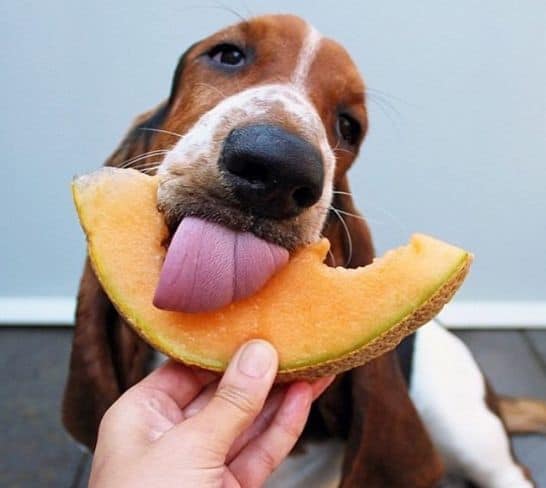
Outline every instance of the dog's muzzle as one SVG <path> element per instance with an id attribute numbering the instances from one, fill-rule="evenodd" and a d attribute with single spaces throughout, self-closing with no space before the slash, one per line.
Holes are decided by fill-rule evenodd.
<path id="1" fill-rule="evenodd" d="M 288 260 L 290 250 L 318 238 L 331 196 L 335 157 L 330 148 L 322 120 L 313 105 L 299 92 L 289 85 L 269 85 L 249 89 L 223 100 L 203 115 L 168 153 L 159 170 L 160 182 L 157 201 L 173 233 L 163 265 L 154 300 L 156 307 L 183 312 L 205 312 L 215 310 L 256 293 Z"/>

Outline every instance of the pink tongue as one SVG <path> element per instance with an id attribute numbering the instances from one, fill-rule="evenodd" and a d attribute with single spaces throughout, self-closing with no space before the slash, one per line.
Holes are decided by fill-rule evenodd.
<path id="1" fill-rule="evenodd" d="M 182 221 L 175 233 L 169 246 L 161 272 L 154 299 L 154 305 L 161 309 L 186 312 L 200 312 L 213 310 L 246 297 L 258 291 L 275 272 L 288 261 L 288 251 L 281 247 L 267 242 L 247 232 L 236 232 L 225 227 L 193 217 L 186 217 Z"/>

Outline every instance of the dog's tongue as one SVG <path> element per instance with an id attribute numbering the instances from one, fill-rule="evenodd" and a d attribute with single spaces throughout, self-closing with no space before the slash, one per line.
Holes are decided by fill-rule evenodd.
<path id="1" fill-rule="evenodd" d="M 185 217 L 174 234 L 168 249 L 154 297 L 154 305 L 161 309 L 186 312 L 197 312 L 210 311 L 246 297 L 258 291 L 274 273 L 288 261 L 288 251 L 281 247 L 267 242 L 247 232 L 236 232 L 220 225 L 192 217 Z"/>

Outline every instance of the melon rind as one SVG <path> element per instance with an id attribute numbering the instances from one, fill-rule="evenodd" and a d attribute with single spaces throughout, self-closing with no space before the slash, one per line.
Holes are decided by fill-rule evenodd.
<path id="1" fill-rule="evenodd" d="M 284 369 L 278 373 L 277 382 L 287 382 L 299 379 L 314 380 L 324 376 L 336 375 L 362 365 L 394 349 L 403 339 L 434 318 L 449 301 L 460 287 L 468 273 L 473 259 L 471 254 L 467 253 L 462 260 L 461 265 L 450 278 L 417 308 L 394 325 L 378 335 L 370 341 L 363 344 L 351 351 L 334 358 L 306 367 Z"/>
<path id="2" fill-rule="evenodd" d="M 405 307 L 397 318 L 377 329 L 373 335 L 363 334 L 364 340 L 351 344 L 350 348 L 318 354 L 303 362 L 296 360 L 281 362 L 277 380 L 281 382 L 299 379 L 314 379 L 327 375 L 338 374 L 364 364 L 397 346 L 403 338 L 434 317 L 451 298 L 466 277 L 472 261 L 472 254 L 458 248 L 460 260 L 450 268 L 448 274 L 444 276 L 421 296 L 421 301 L 410 308 Z M 121 185 L 126 177 L 146 179 L 146 184 L 157 185 L 157 179 L 132 170 L 113 168 L 104 168 L 96 172 L 75 179 L 72 186 L 74 199 L 88 242 L 88 250 L 92 266 L 103 288 L 122 317 L 142 338 L 156 349 L 173 358 L 186 364 L 218 372 L 224 371 L 228 361 L 192 353 L 191 346 L 186 346 L 182 349 L 169 342 L 168 337 L 162 337 L 160 327 L 156 327 L 141 317 L 139 311 L 129 306 L 123 292 L 114 286 L 109 278 L 109 270 L 104 267 L 100 256 L 96 255 L 94 244 L 94 225 L 86 213 L 86 194 L 87 190 L 111 178 L 116 178 Z M 314 246 L 313 251 L 321 261 L 329 248 L 324 242 Z M 163 240 L 167 235 L 166 227 L 160 237 Z M 426 236 L 412 237 L 412 242 L 422 237 L 429 240 Z"/>

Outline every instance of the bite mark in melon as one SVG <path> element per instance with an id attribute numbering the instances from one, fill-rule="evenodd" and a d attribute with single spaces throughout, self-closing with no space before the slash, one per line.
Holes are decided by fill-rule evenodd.
<path id="1" fill-rule="evenodd" d="M 156 206 L 158 178 L 145 175 L 135 170 L 104 168 L 96 172 L 73 180 L 73 193 L 80 220 L 87 237 L 89 255 L 98 279 L 121 315 L 149 344 L 176 360 L 210 370 L 223 371 L 234 352 L 243 342 L 253 338 L 263 338 L 273 343 L 279 353 L 280 365 L 278 380 L 310 379 L 347 370 L 362 364 L 393 348 L 407 335 L 432 318 L 453 295 L 465 278 L 473 256 L 464 250 L 424 235 L 415 234 L 408 245 L 390 251 L 370 265 L 356 269 L 332 268 L 323 263 L 329 247 L 328 241 L 324 240 L 302 249 L 254 295 L 213 312 L 193 313 L 173 312 L 157 309 L 152 303 L 165 253 L 163 244 L 169 233 Z"/>

